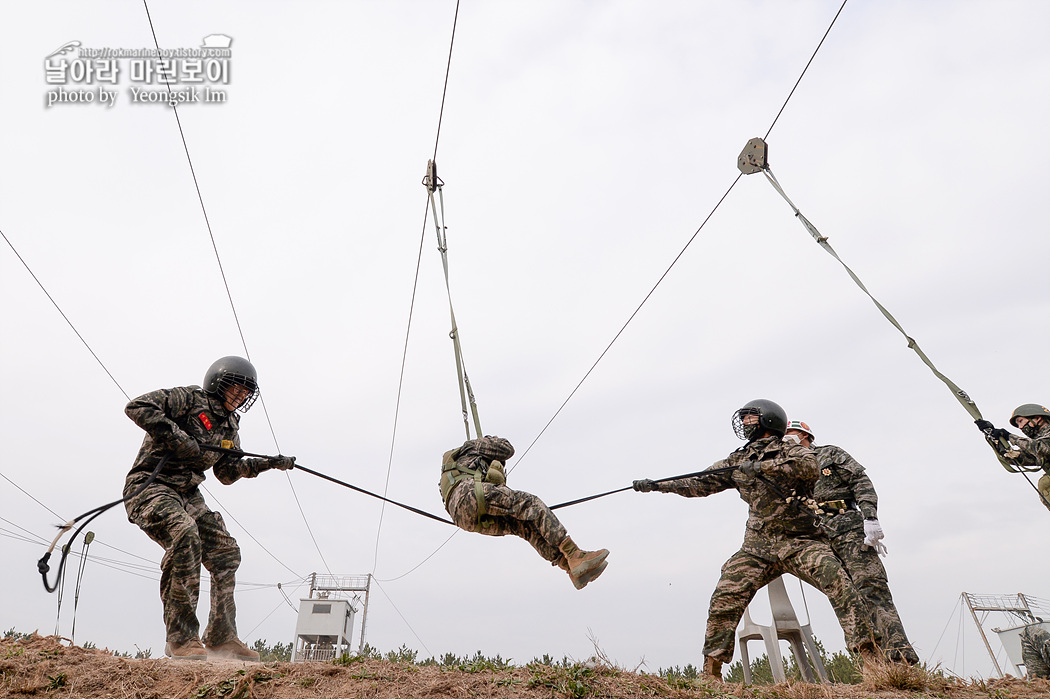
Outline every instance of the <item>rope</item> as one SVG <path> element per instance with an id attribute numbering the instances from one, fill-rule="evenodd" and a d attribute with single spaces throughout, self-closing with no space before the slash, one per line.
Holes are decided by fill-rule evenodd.
<path id="1" fill-rule="evenodd" d="M 44 586 L 47 592 L 54 592 L 58 584 L 58 580 L 63 579 L 63 572 L 69 553 L 70 548 L 68 544 L 63 547 L 56 580 L 56 586 L 49 585 L 46 574 L 51 570 L 48 563 L 52 552 L 63 534 L 71 529 L 78 521 L 86 519 L 74 532 L 70 540 L 73 541 L 90 522 L 116 505 L 132 499 L 145 490 L 155 479 L 169 458 L 171 453 L 165 453 L 158 461 L 153 471 L 145 482 L 141 485 L 130 495 L 90 510 L 64 524 L 59 526 L 59 531 L 44 555 L 37 563 L 38 571 L 42 577 Z"/>
<path id="2" fill-rule="evenodd" d="M 308 468 L 296 463 L 294 468 L 328 481 L 398 506 L 415 513 L 447 524 L 453 523 L 430 513 L 384 497 L 314 470 Z M 245 456 L 266 459 L 273 459 L 277 457 L 200 444 L 201 450 L 227 454 L 243 457 Z"/>
<path id="3" fill-rule="evenodd" d="M 934 375 L 946 385 L 959 403 L 975 421 L 983 419 L 980 411 L 976 404 L 966 392 L 940 371 L 884 305 L 877 300 L 857 275 L 841 258 L 815 226 L 801 212 L 787 195 L 769 167 L 768 163 L 762 162 L 761 171 L 773 187 L 789 205 L 803 226 L 816 242 L 842 266 L 857 285 L 874 304 L 882 314 L 907 340 L 907 345 L 931 371 Z M 1023 468 L 1007 457 L 1010 446 L 1006 439 L 994 440 L 986 434 L 986 440 L 992 448 L 1001 464 L 1010 472 L 1018 472 Z M 1044 504 L 1050 510 L 1050 501 L 1032 484 Z"/>
<path id="4" fill-rule="evenodd" d="M 693 477 L 702 477 L 704 476 L 734 471 L 738 468 L 734 466 L 715 468 L 692 473 L 658 479 L 653 481 L 655 483 L 661 483 L 681 479 Z M 590 496 L 558 504 L 550 507 L 549 509 L 553 510 L 567 507 L 628 490 L 633 490 L 633 485 Z"/>

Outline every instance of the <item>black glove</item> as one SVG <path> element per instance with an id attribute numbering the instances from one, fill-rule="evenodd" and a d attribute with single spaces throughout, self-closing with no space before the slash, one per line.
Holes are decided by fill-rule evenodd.
<path id="1" fill-rule="evenodd" d="M 183 461 L 192 461 L 200 458 L 201 454 L 200 446 L 197 441 L 188 435 L 184 435 L 176 444 L 174 451 L 177 458 Z"/>
<path id="2" fill-rule="evenodd" d="M 269 468 L 283 470 L 290 470 L 294 468 L 295 464 L 295 456 L 289 456 L 277 455 L 279 456 L 269 459 Z"/>
<path id="3" fill-rule="evenodd" d="M 760 462 L 750 461 L 744 461 L 737 469 L 742 473 L 754 477 L 761 475 L 762 471 Z"/>
<path id="4" fill-rule="evenodd" d="M 635 491 L 642 492 L 650 492 L 657 489 L 657 483 L 650 479 L 634 480 L 632 486 Z"/>
<path id="5" fill-rule="evenodd" d="M 999 440 L 1001 439 L 1006 440 L 1010 434 L 1007 430 L 1000 428 L 997 429 L 993 428 L 988 434 L 989 437 L 994 440 Z"/>
<path id="6" fill-rule="evenodd" d="M 995 429 L 993 424 L 989 421 L 983 419 L 979 419 L 974 421 L 980 431 L 984 433 L 989 433 Z"/>

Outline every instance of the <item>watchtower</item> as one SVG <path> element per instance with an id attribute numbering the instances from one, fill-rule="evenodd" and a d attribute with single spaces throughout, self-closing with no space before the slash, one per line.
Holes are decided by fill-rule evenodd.
<path id="1" fill-rule="evenodd" d="M 322 576 L 312 573 L 309 597 L 301 599 L 291 658 L 292 662 L 315 661 L 329 661 L 351 653 L 351 645 L 355 616 L 360 607 L 361 619 L 358 653 L 363 650 L 371 576 Z"/>

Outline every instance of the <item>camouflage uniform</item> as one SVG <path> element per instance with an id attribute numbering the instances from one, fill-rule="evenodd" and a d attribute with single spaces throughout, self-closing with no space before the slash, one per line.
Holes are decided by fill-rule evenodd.
<path id="1" fill-rule="evenodd" d="M 567 531 L 549 507 L 536 496 L 528 492 L 513 490 L 506 486 L 501 463 L 513 455 L 514 449 L 506 439 L 487 436 L 480 439 L 468 440 L 459 448 L 445 453 L 443 458 L 442 479 L 439 485 L 447 511 L 457 526 L 465 530 L 491 536 L 515 535 L 527 540 L 541 556 L 556 566 L 560 566 L 565 558 L 558 545 L 567 537 Z"/>
<path id="2" fill-rule="evenodd" d="M 1037 626 L 1027 626 L 1021 634 L 1021 641 L 1022 659 L 1025 665 L 1028 678 L 1037 678 L 1050 679 L 1050 634 L 1044 629 Z"/>
<path id="3" fill-rule="evenodd" d="M 749 443 L 713 465 L 709 470 L 733 466 L 734 471 L 657 483 L 654 489 L 690 497 L 702 497 L 735 488 L 750 508 L 742 548 L 726 561 L 711 599 L 703 654 L 723 663 L 733 658 L 736 628 L 748 604 L 759 589 L 784 573 L 790 573 L 818 588 L 828 596 L 842 627 L 849 649 L 856 651 L 872 649 L 870 614 L 845 570 L 817 525 L 813 514 L 786 501 L 785 496 L 809 496 L 818 473 L 816 460 L 811 449 L 783 442 L 779 437 L 764 437 Z M 743 472 L 738 468 L 750 460 L 761 465 L 761 479 Z"/>
<path id="4" fill-rule="evenodd" d="M 168 643 L 181 644 L 199 636 L 199 624 L 196 613 L 202 563 L 211 575 L 211 611 L 203 642 L 211 647 L 237 639 L 234 598 L 235 574 L 241 559 L 236 541 L 228 532 L 220 514 L 209 510 L 197 486 L 206 479 L 204 474 L 210 467 L 218 480 L 227 485 L 243 477 L 251 478 L 270 467 L 266 459 L 244 458 L 204 451 L 197 461 L 178 460 L 173 451 L 177 443 L 188 435 L 201 444 L 240 449 L 237 412 L 227 412 L 220 399 L 211 397 L 197 386 L 158 390 L 136 398 L 126 405 L 125 413 L 147 433 L 124 486 L 124 497 L 132 495 L 149 477 L 164 453 L 170 456 L 151 484 L 125 503 L 129 519 L 166 550 L 161 561 L 161 594 Z"/>
<path id="5" fill-rule="evenodd" d="M 1038 481 L 1037 487 L 1044 499 L 1044 505 L 1050 510 L 1050 466 L 1050 422 L 1040 427 L 1034 438 L 1030 438 L 1009 433 L 1008 439 L 1012 445 L 1021 454 L 1015 461 L 1026 466 L 1037 466 L 1043 469 L 1045 473 Z"/>
<path id="6" fill-rule="evenodd" d="M 863 467 L 844 450 L 834 445 L 813 446 L 822 473 L 814 487 L 814 497 L 828 515 L 824 523 L 833 550 L 843 562 L 856 587 L 871 609 L 874 625 L 880 638 L 879 645 L 889 659 L 917 664 L 919 659 L 909 641 L 892 599 L 884 566 L 876 549 L 865 545 L 864 519 L 877 519 L 877 495 Z"/>

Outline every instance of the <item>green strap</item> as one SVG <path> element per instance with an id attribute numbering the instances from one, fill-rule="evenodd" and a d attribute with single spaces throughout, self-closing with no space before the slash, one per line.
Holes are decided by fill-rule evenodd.
<path id="1" fill-rule="evenodd" d="M 483 480 L 480 471 L 474 471 L 474 490 L 477 502 L 478 520 L 480 523 L 483 516 L 487 515 L 487 504 L 484 497 Z"/>
<path id="2" fill-rule="evenodd" d="M 788 197 L 764 160 L 764 152 L 756 171 L 761 171 L 769 182 L 790 206 L 801 223 L 819 245 L 839 262 L 856 284 L 871 300 L 888 321 L 906 338 L 908 345 L 937 377 L 949 388 L 956 399 L 975 421 L 983 418 L 976 404 L 967 393 L 936 368 L 914 339 L 908 335 L 900 324 L 893 316 L 870 292 L 849 266 L 845 264 L 827 240 Z M 1002 449 L 992 446 L 999 461 L 1007 471 L 1018 472 L 1018 466 L 1003 455 L 1011 448 L 1007 440 L 1000 440 Z"/>
<path id="3" fill-rule="evenodd" d="M 454 313 L 450 288 L 447 254 L 447 249 L 443 194 L 443 182 L 437 177 L 435 161 L 429 160 L 427 168 L 427 174 L 423 182 L 427 188 L 438 241 L 438 249 L 441 255 L 450 310 L 451 324 L 450 338 L 452 338 L 461 400 L 461 408 L 467 439 L 471 439 L 470 430 L 470 415 L 472 415 L 477 438 L 482 437 L 482 432 L 476 402 L 465 367 L 458 329 Z M 468 416 L 468 401 L 471 409 Z M 436 192 L 438 201 L 434 200 Z M 438 200 L 440 204 L 440 216 L 439 213 Z"/>

